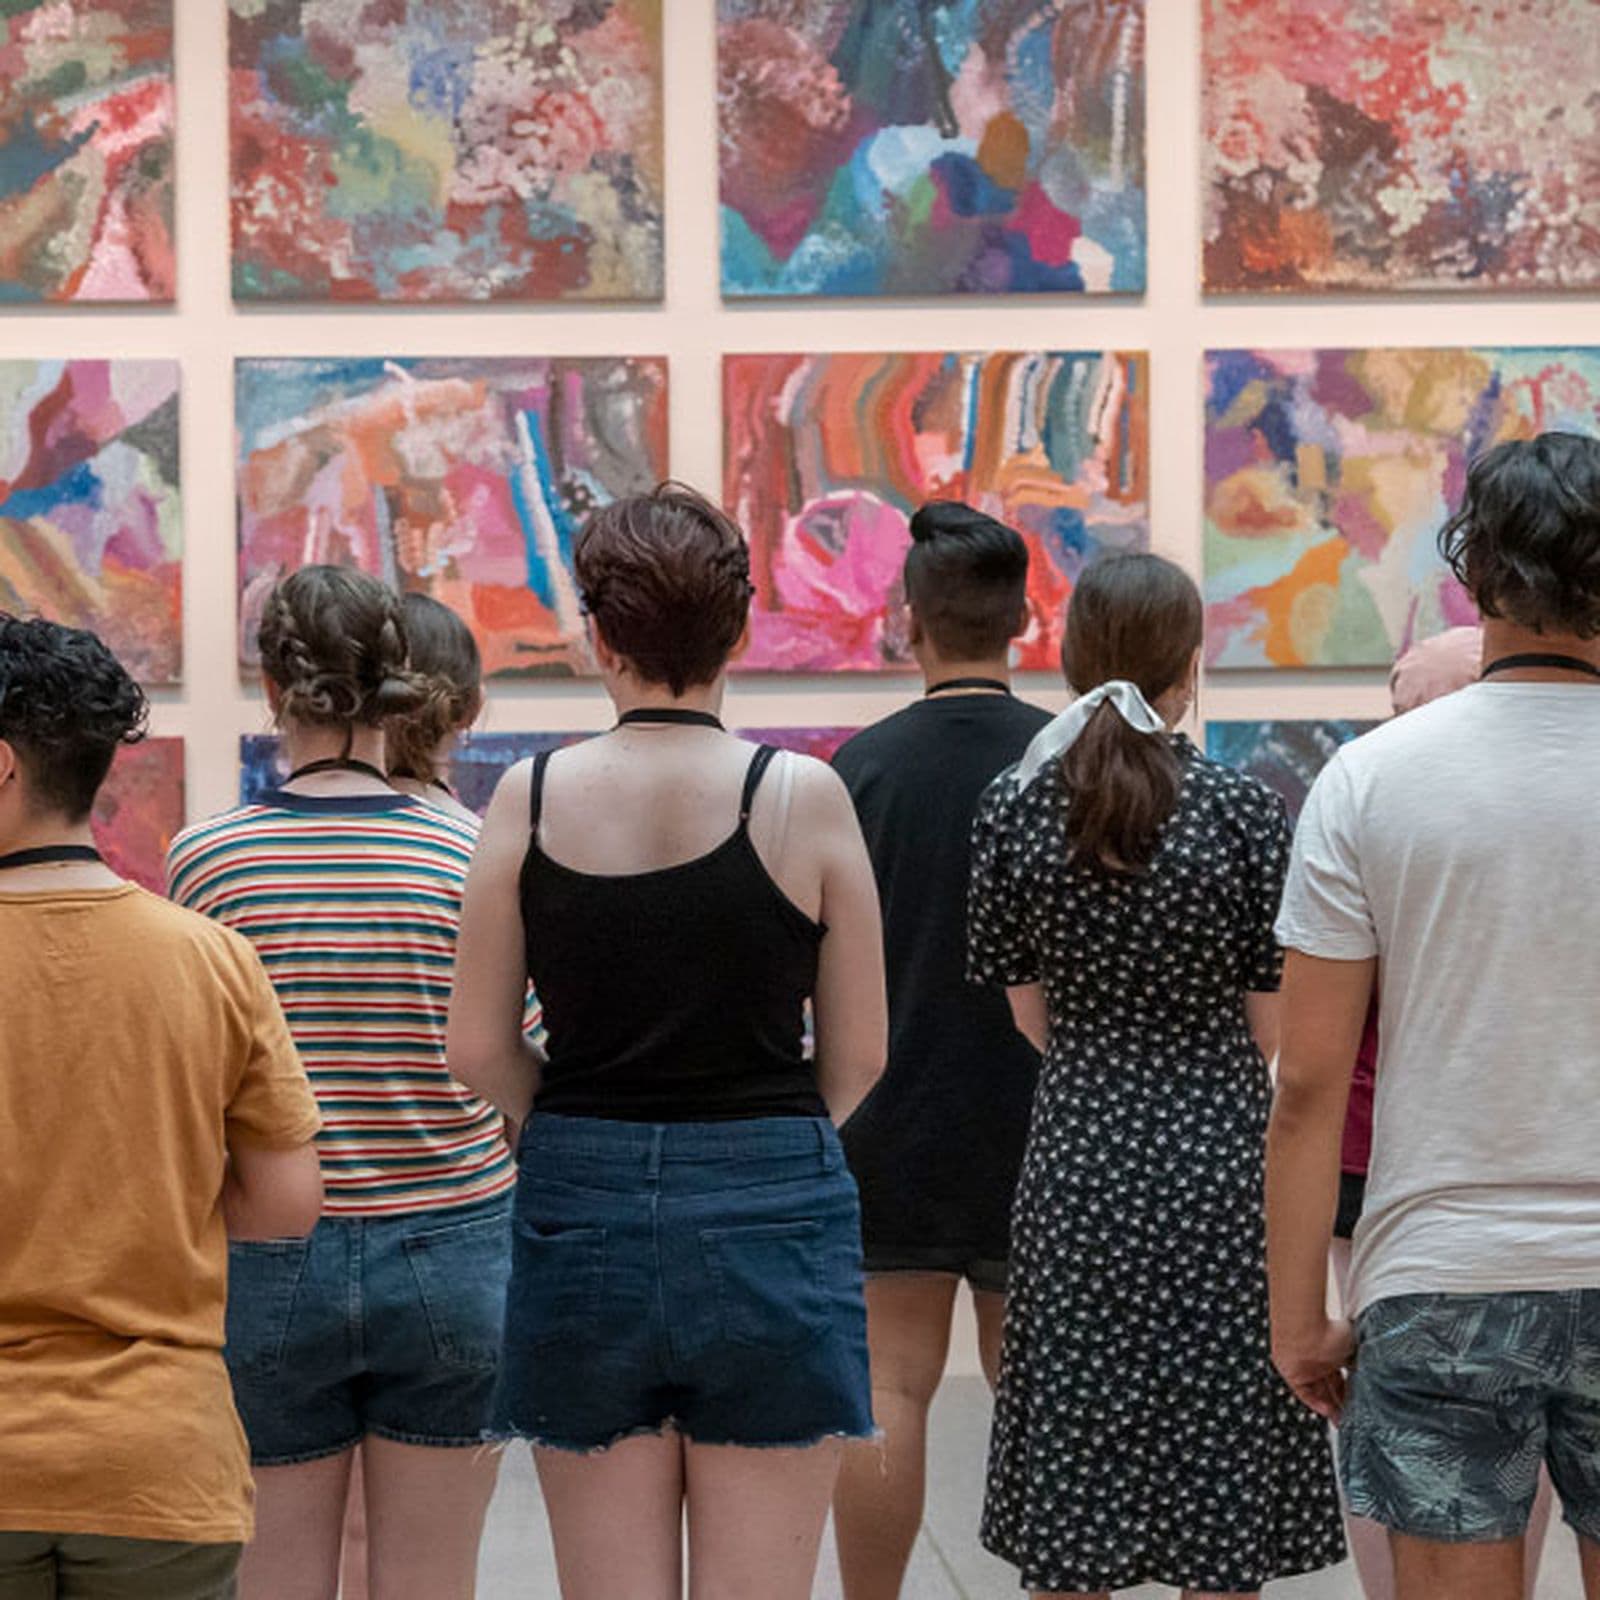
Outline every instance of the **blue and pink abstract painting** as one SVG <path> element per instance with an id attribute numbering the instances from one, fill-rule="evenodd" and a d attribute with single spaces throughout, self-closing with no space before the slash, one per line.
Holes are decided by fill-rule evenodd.
<path id="1" fill-rule="evenodd" d="M 233 292 L 241 300 L 423 301 L 657 299 L 662 293 L 662 0 L 230 0 Z"/>
<path id="2" fill-rule="evenodd" d="M 722 288 L 726 296 L 904 295 L 1142 291 L 1146 282 L 1144 0 L 718 0 Z"/>
<path id="3" fill-rule="evenodd" d="M 356 566 L 403 590 L 427 592 L 452 607 L 473 627 L 489 673 L 583 674 L 591 670 L 580 603 L 570 569 L 573 542 L 587 514 L 604 502 L 651 487 L 667 473 L 666 362 L 652 357 L 585 358 L 248 359 L 236 366 L 241 661 L 253 671 L 260 606 L 279 577 L 300 566 L 323 562 Z"/>
<path id="4" fill-rule="evenodd" d="M 1339 747 L 1379 726 L 1377 722 L 1342 720 L 1268 720 L 1208 721 L 1205 731 L 1207 753 L 1212 759 L 1257 778 L 1281 797 L 1292 819 L 1297 819 L 1315 779 Z"/>

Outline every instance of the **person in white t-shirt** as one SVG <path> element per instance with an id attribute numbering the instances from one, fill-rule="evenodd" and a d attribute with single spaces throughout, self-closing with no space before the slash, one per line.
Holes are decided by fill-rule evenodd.
<path id="1" fill-rule="evenodd" d="M 1400 1600 L 1516 1600 L 1521 1593 L 1524 1530 L 1544 1462 L 1580 1541 L 1587 1596 L 1600 1597 L 1600 864 L 1600 836 L 1592 822 L 1600 778 L 1600 439 L 1550 433 L 1494 447 L 1472 465 L 1462 506 L 1440 544 L 1484 615 L 1484 681 L 1390 723 L 1339 751 L 1315 785 L 1302 815 L 1277 935 L 1288 951 L 1280 1082 L 1269 1138 L 1267 1203 L 1274 1356 L 1289 1384 L 1313 1410 L 1341 1420 L 1341 1449 L 1351 1509 L 1390 1528 Z M 1367 1205 L 1354 1239 L 1350 1324 L 1328 1316 L 1325 1273 L 1350 1065 L 1381 966 L 1381 1044 Z"/>

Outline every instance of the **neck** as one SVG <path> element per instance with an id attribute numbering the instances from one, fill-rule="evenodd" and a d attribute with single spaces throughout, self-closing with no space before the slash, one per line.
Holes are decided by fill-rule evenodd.
<path id="1" fill-rule="evenodd" d="M 90 821 L 86 819 L 78 823 L 72 823 L 59 816 L 20 818 L 16 826 L 0 834 L 0 855 L 40 848 L 66 845 L 95 847 L 95 842 Z"/>
<path id="2" fill-rule="evenodd" d="M 704 712 L 721 717 L 726 678 L 720 677 L 709 685 L 690 686 L 682 696 L 674 696 L 665 685 L 639 683 L 631 679 L 614 682 L 609 686 L 612 700 L 619 717 L 640 709 L 671 709 Z"/>
<path id="3" fill-rule="evenodd" d="M 1537 632 L 1500 619 L 1484 619 L 1482 660 L 1485 666 L 1510 656 L 1530 654 L 1569 656 L 1600 667 L 1600 639 L 1583 639 L 1569 635 Z M 1496 674 L 1492 681 L 1567 682 L 1581 677 L 1587 682 L 1587 675 L 1573 670 L 1556 667 L 1529 667 Z"/>
<path id="4" fill-rule="evenodd" d="M 919 662 L 923 675 L 925 690 L 955 679 L 984 678 L 1010 686 L 1011 676 L 1009 661 L 1004 655 L 999 658 L 971 661 L 955 661 L 926 657 Z"/>
<path id="5" fill-rule="evenodd" d="M 116 887 L 124 881 L 103 863 L 84 861 L 13 868 L 0 873 L 0 892 L 27 893 L 67 892 Z M 19 818 L 14 827 L 0 829 L 0 856 L 31 849 L 66 845 L 96 847 L 89 820 L 73 823 L 57 816 Z"/>
<path id="6" fill-rule="evenodd" d="M 382 771 L 386 770 L 384 739 L 381 728 L 357 726 L 351 730 L 347 743 L 346 729 L 303 724 L 289 724 L 284 727 L 282 758 L 290 772 L 319 761 L 344 759 L 364 762 Z M 378 793 L 388 788 L 378 780 L 358 771 L 327 770 L 296 781 L 330 793 Z"/>

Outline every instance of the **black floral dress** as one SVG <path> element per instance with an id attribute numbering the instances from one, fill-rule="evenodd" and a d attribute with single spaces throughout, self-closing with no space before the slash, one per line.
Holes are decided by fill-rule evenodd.
<path id="1" fill-rule="evenodd" d="M 1268 1071 L 1245 1025 L 1244 993 L 1278 988 L 1282 960 L 1273 933 L 1290 838 L 1282 803 L 1254 780 L 1212 763 L 1178 737 L 1184 787 L 1148 873 L 1120 877 L 1068 862 L 1060 768 L 1046 771 L 1023 793 L 1009 773 L 988 790 L 977 816 L 969 923 L 973 978 L 1009 985 L 1043 982 L 1051 1028 L 1014 1215 L 1011 1276 L 982 1537 L 1035 1590 L 1110 1591 L 1148 1582 L 1219 1592 L 1250 1592 L 1270 1580 L 1335 1564 L 1345 1553 L 1327 1429 L 1295 1400 L 1270 1363 L 1263 1213 L 1264 1140 L 1271 1095 Z"/>

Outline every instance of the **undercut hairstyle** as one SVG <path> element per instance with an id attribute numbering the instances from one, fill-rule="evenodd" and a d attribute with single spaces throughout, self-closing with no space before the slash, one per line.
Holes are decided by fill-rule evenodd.
<path id="1" fill-rule="evenodd" d="M 136 743 L 144 737 L 148 716 L 147 697 L 114 655 L 95 634 L 39 619 L 0 613 L 0 738 L 13 747 L 23 776 L 30 809 L 41 815 L 58 815 L 74 825 L 87 819 L 119 747 Z"/>
<path id="2" fill-rule="evenodd" d="M 1196 585 L 1180 567 L 1149 553 L 1106 558 L 1089 567 L 1080 578 L 1068 608 L 1061 662 L 1070 689 L 1081 695 L 1112 679 L 1131 681 L 1151 704 L 1183 680 L 1203 636 L 1203 607 Z M 1062 760 L 1067 794 L 1067 833 L 1075 860 L 1095 862 L 1113 873 L 1138 873 L 1147 869 L 1158 847 L 1161 830 L 1178 802 L 1182 776 L 1180 760 L 1168 739 L 1135 730 L 1110 702 L 1099 706 Z"/>
<path id="3" fill-rule="evenodd" d="M 920 506 L 910 521 L 912 544 L 904 565 L 905 596 L 920 626 L 941 657 L 956 661 L 990 660 L 1003 655 L 1024 626 L 1029 554 L 1019 533 L 994 518 L 959 501 L 935 500 Z"/>
<path id="4" fill-rule="evenodd" d="M 1478 457 L 1469 469 L 1463 502 L 1440 534 L 1440 552 L 1485 617 L 1503 620 L 1533 631 L 1591 639 L 1600 636 L 1600 439 L 1566 432 L 1546 432 L 1533 439 L 1503 442 Z"/>
<path id="5" fill-rule="evenodd" d="M 435 757 L 444 740 L 470 724 L 482 706 L 482 667 L 479 649 L 470 629 L 454 610 L 429 596 L 414 593 L 403 596 L 402 610 L 409 647 L 409 669 L 418 682 L 422 699 L 413 711 L 390 720 L 384 727 L 390 775 L 424 783 L 436 782 L 441 776 Z"/>
<path id="6" fill-rule="evenodd" d="M 715 680 L 725 667 L 746 626 L 752 591 L 747 543 L 734 520 L 698 492 L 670 481 L 649 492 L 620 499 L 593 512 L 575 544 L 574 568 L 583 603 L 608 647 L 627 660 L 642 681 L 666 685 L 675 696 Z"/>
<path id="7" fill-rule="evenodd" d="M 421 686 L 408 669 L 409 644 L 400 597 L 378 580 L 359 571 L 332 565 L 311 565 L 298 570 L 277 584 L 267 600 L 258 632 L 262 669 L 279 691 L 278 721 L 344 729 L 381 725 L 393 717 L 411 714 L 423 701 Z"/>

